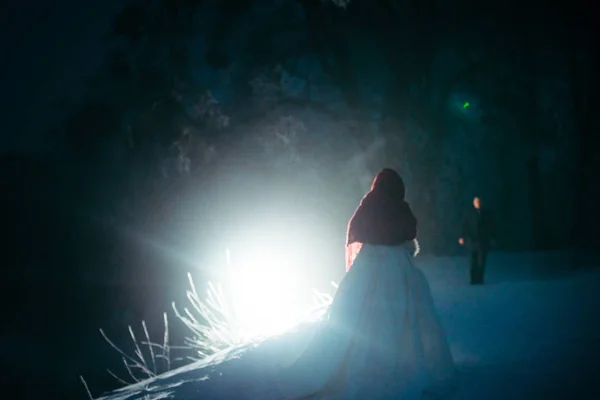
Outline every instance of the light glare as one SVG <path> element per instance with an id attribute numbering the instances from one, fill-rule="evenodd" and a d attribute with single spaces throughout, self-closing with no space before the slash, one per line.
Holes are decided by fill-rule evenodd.
<path id="1" fill-rule="evenodd" d="M 300 282 L 295 272 L 286 262 L 290 257 L 275 251 L 263 251 L 245 252 L 242 262 L 231 265 L 228 272 L 231 297 L 238 333 L 244 341 L 260 337 L 266 337 L 281 333 L 291 328 L 305 317 L 309 309 L 308 304 L 303 303 L 301 292 Z"/>

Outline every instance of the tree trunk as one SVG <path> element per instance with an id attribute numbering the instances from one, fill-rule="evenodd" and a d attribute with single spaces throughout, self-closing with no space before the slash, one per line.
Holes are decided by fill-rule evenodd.
<path id="1" fill-rule="evenodd" d="M 599 41 L 597 35 L 592 34 L 592 16 L 578 19 L 573 18 L 571 13 L 563 12 L 566 41 L 562 44 L 568 49 L 570 79 L 572 98 L 575 115 L 575 129 L 579 138 L 579 162 L 577 170 L 577 200 L 574 204 L 574 212 L 575 220 L 573 225 L 572 240 L 576 243 L 591 245 L 594 249 L 600 242 L 600 210 L 598 206 L 599 193 L 597 172 L 600 168 L 600 163 L 598 158 L 596 141 L 593 137 L 598 131 L 597 115 L 600 110 L 600 81 L 597 76 L 597 72 L 600 68 L 600 62 L 598 52 Z"/>
<path id="2" fill-rule="evenodd" d="M 539 165 L 539 158 L 537 155 L 533 155 L 527 162 L 527 166 L 529 189 L 529 195 L 531 214 L 532 232 L 533 236 L 532 240 L 534 249 L 542 249 L 546 246 L 547 242 L 543 209 L 544 205 L 542 180 Z"/>

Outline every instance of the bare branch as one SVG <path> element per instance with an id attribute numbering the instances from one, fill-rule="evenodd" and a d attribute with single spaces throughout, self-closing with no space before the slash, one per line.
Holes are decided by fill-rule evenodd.
<path id="1" fill-rule="evenodd" d="M 115 374 L 109 369 L 107 369 L 107 372 L 115 379 L 120 383 L 124 385 L 125 386 L 129 386 L 127 385 L 133 384 L 122 379 Z"/>
<path id="2" fill-rule="evenodd" d="M 150 345 L 150 339 L 147 327 L 144 320 L 143 322 L 142 320 L 142 326 L 147 340 L 149 352 L 150 352 L 153 369 L 153 371 L 156 375 L 157 370 L 156 369 L 156 365 L 154 351 L 152 345 Z"/>
<path id="3" fill-rule="evenodd" d="M 85 389 L 88 396 L 89 400 L 93 400 L 93 396 L 92 396 L 88 386 L 84 378 L 80 375 L 79 377 Z"/>

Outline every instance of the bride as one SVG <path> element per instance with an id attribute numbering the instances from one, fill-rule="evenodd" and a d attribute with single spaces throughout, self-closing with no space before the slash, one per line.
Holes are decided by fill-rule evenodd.
<path id="1" fill-rule="evenodd" d="M 437 315 L 428 283 L 422 272 L 413 265 L 411 248 L 417 232 L 417 221 L 405 199 L 404 182 L 396 171 L 384 168 L 374 179 L 371 189 L 362 200 L 348 224 L 346 258 L 347 274 L 340 284 L 327 316 L 306 349 L 293 364 L 281 372 L 277 383 L 285 399 L 358 399 L 363 400 L 436 398 L 448 393 L 455 385 L 456 373 L 451 353 Z"/>

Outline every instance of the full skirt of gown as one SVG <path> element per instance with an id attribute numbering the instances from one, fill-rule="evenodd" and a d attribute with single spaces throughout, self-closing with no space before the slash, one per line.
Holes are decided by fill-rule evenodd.
<path id="1" fill-rule="evenodd" d="M 410 246 L 384 246 L 364 245 L 354 261 L 352 267 L 340 284 L 328 313 L 305 350 L 291 365 L 280 372 L 278 379 L 278 386 L 285 399 L 316 399 L 329 400 L 356 399 L 365 400 L 438 398 L 450 392 L 456 384 L 456 370 L 448 344 L 438 318 L 429 285 L 422 271 L 414 266 Z"/>

